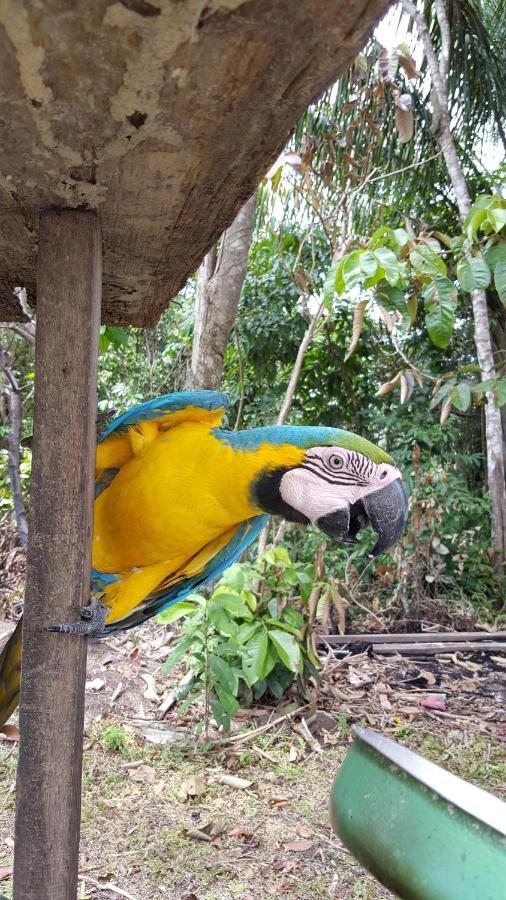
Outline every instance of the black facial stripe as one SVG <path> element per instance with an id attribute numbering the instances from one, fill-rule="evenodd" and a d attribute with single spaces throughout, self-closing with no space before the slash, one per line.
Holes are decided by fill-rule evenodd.
<path id="1" fill-rule="evenodd" d="M 350 473 L 351 472 L 331 472 L 329 477 L 323 474 L 323 472 L 318 469 L 313 468 L 313 466 L 304 463 L 298 468 L 302 469 L 306 469 L 328 484 L 341 485 L 367 485 L 367 481 L 363 481 Z"/>
<path id="2" fill-rule="evenodd" d="M 307 469 L 316 475 L 322 480 L 334 485 L 361 485 L 366 486 L 368 483 L 367 479 L 363 479 L 352 473 L 340 470 L 336 471 L 329 468 L 318 468 L 313 465 L 314 460 L 311 460 L 311 463 L 307 462 L 301 464 L 299 468 Z M 324 472 L 328 474 L 329 478 Z"/>
<path id="3" fill-rule="evenodd" d="M 349 476 L 353 483 L 366 486 L 371 480 L 374 473 L 374 464 L 363 455 L 355 451 L 350 452 L 345 463 L 345 470 L 337 470 L 318 454 L 314 451 L 309 451 L 306 456 L 306 460 L 301 466 L 309 469 L 313 466 L 313 471 L 319 470 L 333 476 L 339 471 L 339 477 L 344 477 Z M 339 483 L 337 480 L 333 483 Z"/>

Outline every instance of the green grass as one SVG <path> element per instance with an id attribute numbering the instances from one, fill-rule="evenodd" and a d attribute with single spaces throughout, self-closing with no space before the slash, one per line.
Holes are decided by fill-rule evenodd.
<path id="1" fill-rule="evenodd" d="M 327 809 L 330 785 L 348 746 L 348 722 L 342 714 L 337 716 L 339 742 L 296 763 L 289 760 L 290 745 L 299 741 L 288 725 L 278 737 L 268 732 L 233 753 L 230 748 L 212 749 L 193 744 L 175 749 L 141 742 L 117 721 L 101 722 L 88 729 L 83 776 L 83 816 L 80 870 L 98 881 L 102 875 L 140 900 L 177 900 L 193 893 L 201 900 L 273 900 L 280 895 L 291 900 L 326 900 L 337 896 L 354 900 L 378 900 L 392 896 L 359 867 L 330 831 Z M 499 749 L 482 733 L 436 726 L 434 731 L 419 722 L 415 725 L 401 724 L 393 737 L 465 778 L 499 793 L 506 779 L 506 768 Z M 0 865 L 11 865 L 12 851 L 10 840 L 13 821 L 16 748 L 6 754 L 5 745 L 0 747 Z M 191 838 L 186 829 L 205 826 L 208 822 L 221 822 L 224 826 L 216 845 Z M 217 783 L 206 784 L 217 773 L 231 773 L 254 781 L 252 790 L 238 790 Z M 181 784 L 192 775 L 206 780 L 205 794 L 181 802 Z M 284 845 L 300 838 L 301 831 L 312 844 L 309 850 L 298 853 L 287 850 Z M 0 894 L 12 897 L 12 880 L 0 882 Z M 150 774 L 141 782 L 135 779 L 138 771 Z M 255 752 L 255 746 L 271 756 L 267 760 Z M 136 761 L 148 770 L 128 767 Z M 237 828 L 253 834 L 233 833 Z"/>

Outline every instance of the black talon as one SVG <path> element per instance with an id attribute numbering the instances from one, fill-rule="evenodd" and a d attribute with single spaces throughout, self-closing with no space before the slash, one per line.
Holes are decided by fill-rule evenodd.
<path id="1" fill-rule="evenodd" d="M 68 623 L 52 626 L 46 626 L 46 630 L 53 633 L 68 634 L 97 638 L 103 636 L 105 628 L 105 620 L 111 609 L 103 606 L 96 598 L 92 598 L 89 606 L 83 607 L 78 607 L 80 613 L 83 621 L 79 621 L 74 623 Z"/>

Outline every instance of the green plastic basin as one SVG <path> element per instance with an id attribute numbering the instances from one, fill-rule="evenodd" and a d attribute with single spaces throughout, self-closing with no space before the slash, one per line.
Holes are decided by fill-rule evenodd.
<path id="1" fill-rule="evenodd" d="M 331 794 L 331 817 L 334 830 L 354 856 L 389 889 L 405 900 L 506 900 L 506 804 L 491 794 L 461 779 L 393 741 L 371 730 L 354 726 L 355 739 L 334 782 Z"/>

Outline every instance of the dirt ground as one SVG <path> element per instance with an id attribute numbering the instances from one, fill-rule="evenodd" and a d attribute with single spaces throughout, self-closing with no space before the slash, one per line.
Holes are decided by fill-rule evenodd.
<path id="1" fill-rule="evenodd" d="M 307 706 L 294 695 L 281 706 L 240 710 L 228 739 L 213 731 L 208 742 L 195 734 L 203 709 L 197 705 L 182 715 L 175 705 L 163 719 L 157 708 L 183 674 L 182 668 L 168 678 L 162 674 L 163 662 L 170 650 L 173 633 L 166 627 L 151 624 L 135 632 L 89 648 L 83 795 L 83 822 L 79 888 L 79 900 L 268 900 L 280 896 L 292 900 L 371 900 L 393 896 L 361 868 L 331 831 L 327 809 L 330 786 L 352 739 L 350 725 L 363 723 L 417 750 L 457 774 L 500 795 L 506 784 L 505 744 L 506 657 L 476 655 L 423 658 L 377 657 L 362 653 L 342 658 L 323 656 L 321 682 Z M 12 836 L 17 745 L 15 727 L 4 740 L 0 735 L 0 896 L 12 898 Z M 446 700 L 444 711 L 423 706 L 430 694 Z"/>

